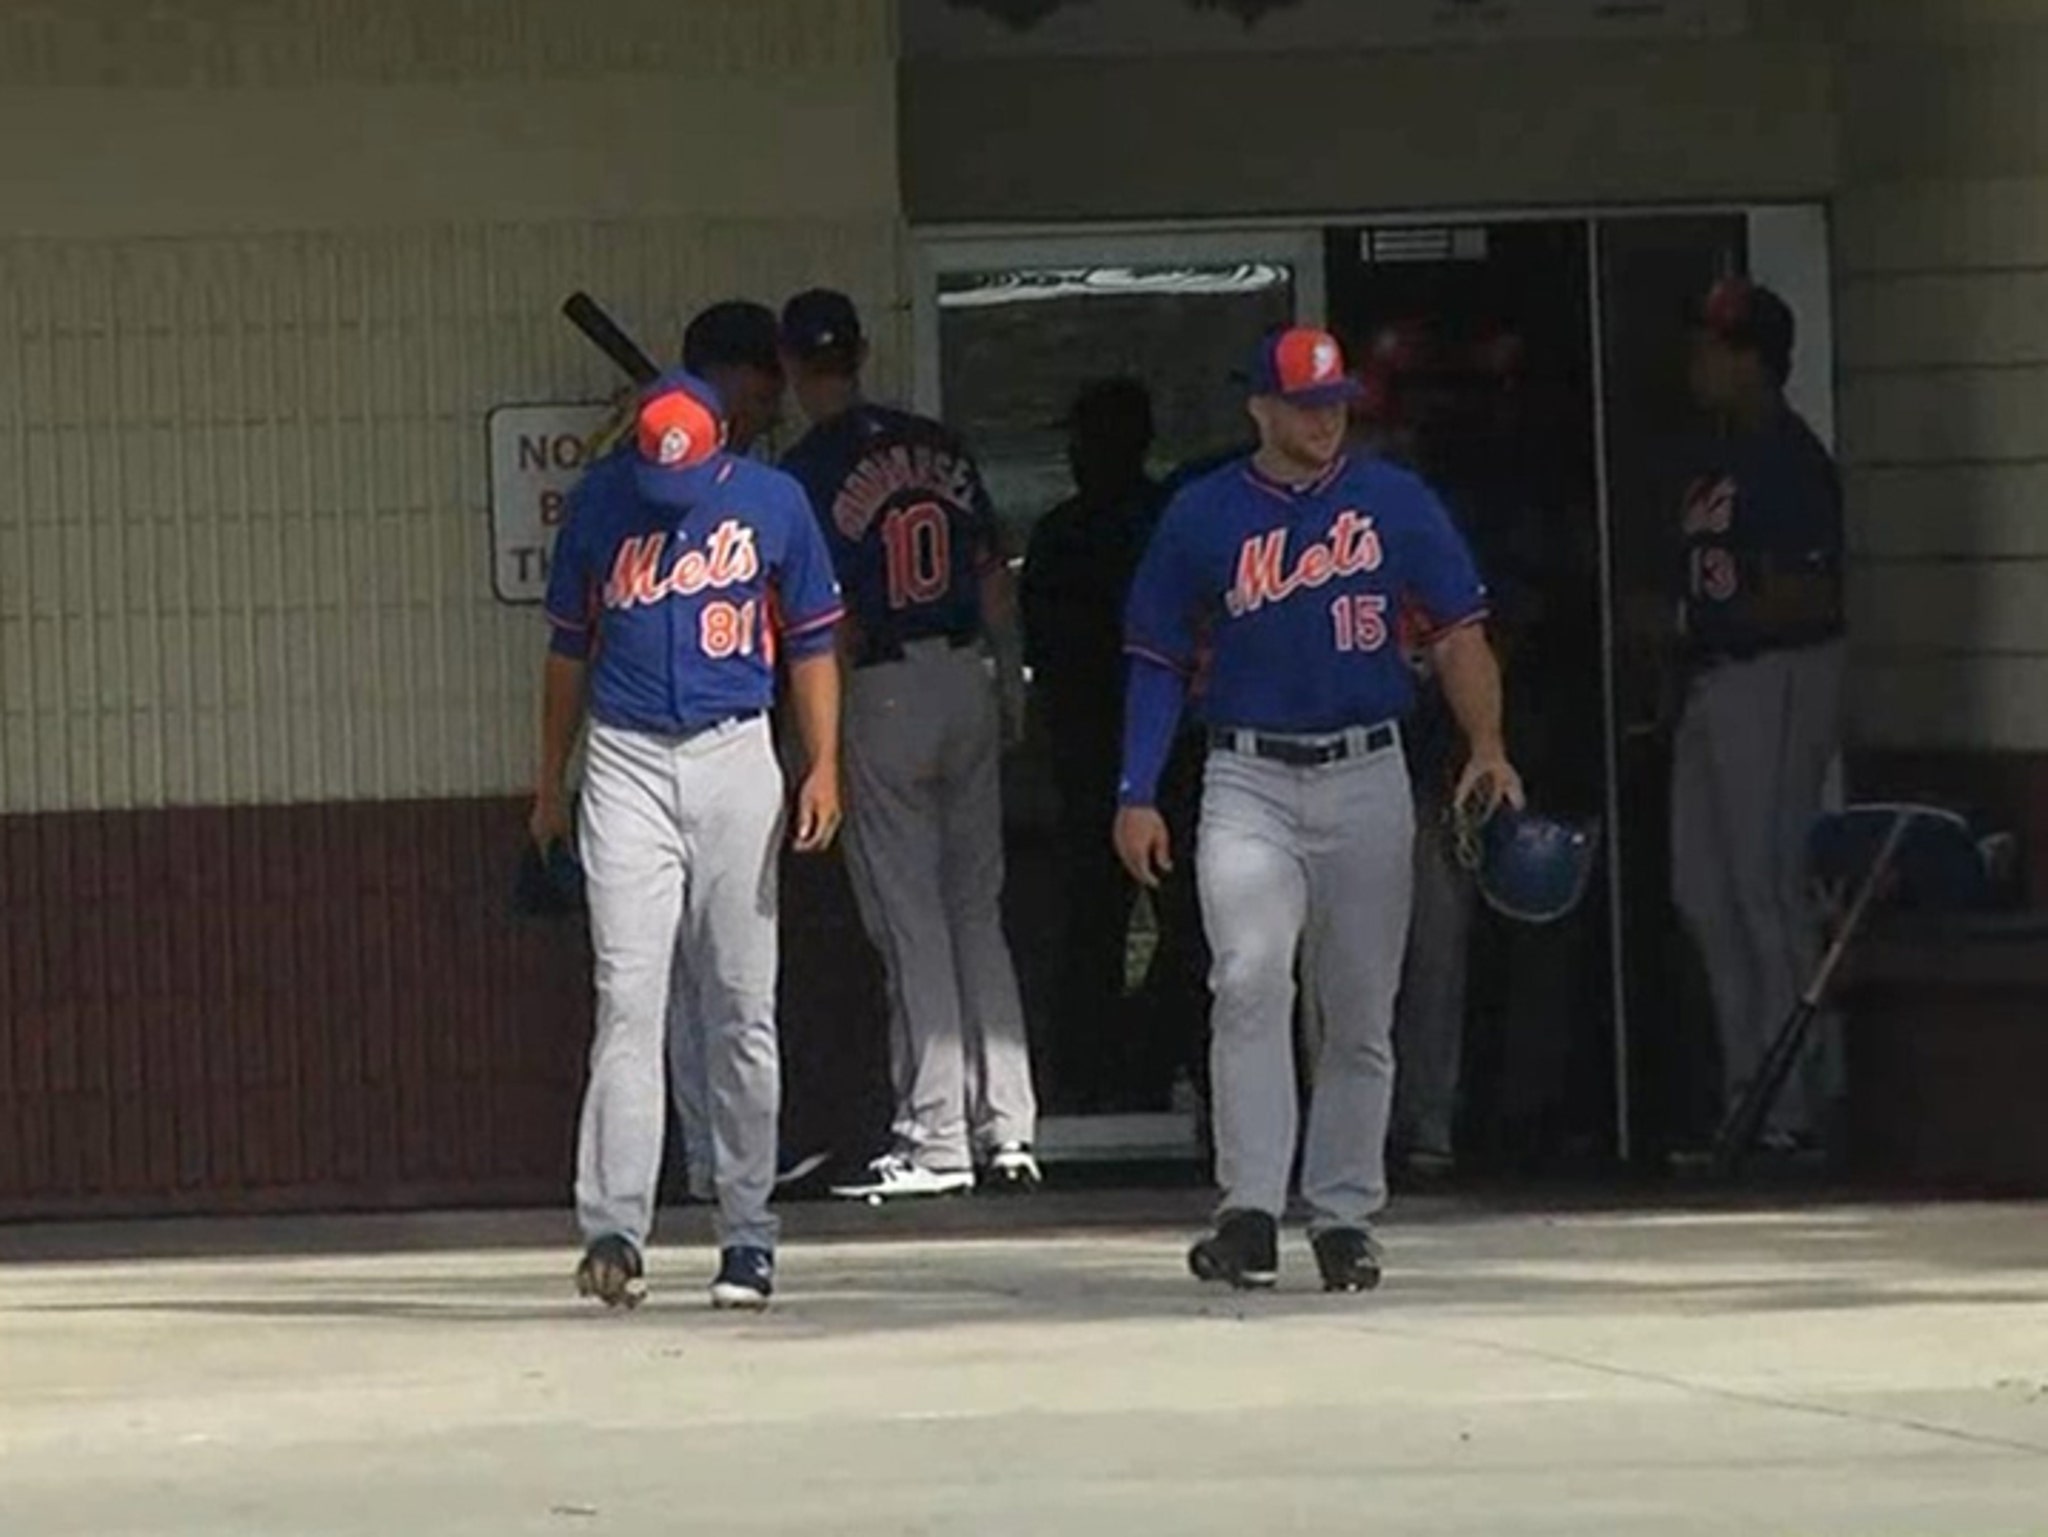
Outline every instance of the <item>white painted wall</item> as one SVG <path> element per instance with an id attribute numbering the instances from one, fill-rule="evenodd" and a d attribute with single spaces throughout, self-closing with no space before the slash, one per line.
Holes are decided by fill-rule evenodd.
<path id="1" fill-rule="evenodd" d="M 569 289 L 590 288 L 665 356 L 696 306 L 737 293 L 771 302 L 812 281 L 844 285 L 873 310 L 885 385 L 904 360 L 891 5 L 877 0 L 162 0 L 149 7 L 98 0 L 0 5 L 0 811 L 515 792 L 528 784 L 542 626 L 537 611 L 496 604 L 490 586 L 484 417 L 499 402 L 601 396 L 617 381 L 555 311 Z"/>

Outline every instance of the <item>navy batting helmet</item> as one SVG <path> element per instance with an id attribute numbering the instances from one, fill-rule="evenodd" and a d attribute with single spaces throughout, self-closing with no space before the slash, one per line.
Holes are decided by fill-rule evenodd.
<path id="1" fill-rule="evenodd" d="M 1549 923 L 1570 914 L 1582 899 L 1590 878 L 1598 843 L 1598 822 L 1572 821 L 1514 809 L 1502 804 L 1473 831 L 1460 837 L 1461 856 L 1475 873 L 1478 889 L 1487 904 L 1510 919 L 1533 924 Z"/>
<path id="2" fill-rule="evenodd" d="M 527 840 L 523 844 L 514 880 L 511 906 L 516 917 L 551 918 L 578 916 L 585 911 L 584 874 L 574 852 L 563 842 L 552 843 L 544 850 Z"/>

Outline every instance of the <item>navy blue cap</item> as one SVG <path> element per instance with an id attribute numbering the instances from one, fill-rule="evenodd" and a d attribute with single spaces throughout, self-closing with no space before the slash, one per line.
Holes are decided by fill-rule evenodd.
<path id="1" fill-rule="evenodd" d="M 839 291 L 819 288 L 797 294 L 786 303 L 781 316 L 780 333 L 782 345 L 798 357 L 814 356 L 824 351 L 845 349 L 858 345 L 863 334 L 857 309 L 850 298 Z"/>

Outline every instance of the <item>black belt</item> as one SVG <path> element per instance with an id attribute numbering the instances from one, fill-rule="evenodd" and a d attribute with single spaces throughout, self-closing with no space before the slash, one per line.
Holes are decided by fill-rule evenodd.
<path id="1" fill-rule="evenodd" d="M 1384 723 L 1367 728 L 1361 745 L 1350 734 L 1311 738 L 1276 736 L 1255 732 L 1217 728 L 1210 730 L 1210 744 L 1215 750 L 1232 751 L 1293 767 L 1308 768 L 1327 766 L 1353 757 L 1375 755 L 1396 745 L 1395 726 Z"/>
<path id="2" fill-rule="evenodd" d="M 681 732 L 673 740 L 688 741 L 727 728 L 752 722 L 763 717 L 767 712 L 761 708 L 736 712 L 717 718 L 702 725 L 691 727 Z"/>

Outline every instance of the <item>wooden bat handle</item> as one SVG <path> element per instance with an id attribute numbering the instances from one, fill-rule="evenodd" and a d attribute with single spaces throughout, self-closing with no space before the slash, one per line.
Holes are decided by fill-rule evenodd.
<path id="1" fill-rule="evenodd" d="M 571 294 L 562 304 L 562 313 L 582 334 L 603 352 L 637 385 L 645 385 L 658 377 L 660 371 L 653 361 L 589 294 L 580 290 Z"/>

